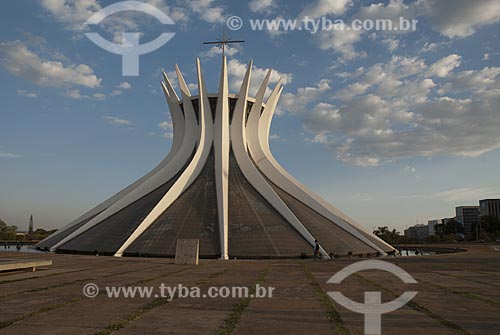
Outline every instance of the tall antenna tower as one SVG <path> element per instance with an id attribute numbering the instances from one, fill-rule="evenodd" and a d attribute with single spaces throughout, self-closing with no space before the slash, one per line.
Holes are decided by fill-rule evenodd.
<path id="1" fill-rule="evenodd" d="M 33 232 L 33 215 L 31 214 L 29 222 L 29 225 L 28 234 L 32 234 Z"/>

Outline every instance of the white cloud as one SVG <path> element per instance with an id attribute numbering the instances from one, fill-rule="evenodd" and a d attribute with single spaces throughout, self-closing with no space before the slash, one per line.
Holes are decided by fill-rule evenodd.
<path id="1" fill-rule="evenodd" d="M 65 66 L 60 62 L 41 59 L 38 55 L 28 49 L 27 46 L 19 41 L 0 43 L 0 55 L 2 56 L 1 63 L 4 68 L 12 74 L 30 81 L 38 85 L 45 86 L 65 87 L 70 86 L 83 86 L 91 88 L 95 88 L 100 86 L 101 80 L 93 73 L 93 69 L 89 66 L 84 64 Z"/>
<path id="2" fill-rule="evenodd" d="M 178 89 L 179 88 L 177 74 L 175 70 L 170 71 L 166 72 L 166 74 L 171 84 L 174 89 Z M 188 83 L 188 87 L 189 89 L 189 85 Z"/>
<path id="3" fill-rule="evenodd" d="M 447 76 L 453 69 L 460 66 L 462 57 L 456 54 L 452 54 L 450 55 L 442 58 L 433 64 L 430 68 L 430 73 L 442 78 Z"/>
<path id="4" fill-rule="evenodd" d="M 231 59 L 228 63 L 229 87 L 232 90 L 236 93 L 239 92 L 240 87 L 247 69 L 247 64 L 242 63 L 236 59 Z M 267 73 L 267 69 L 261 68 L 254 65 L 252 69 L 250 87 L 249 91 L 249 95 L 254 96 L 259 88 L 261 84 Z M 292 75 L 288 73 L 284 73 L 274 70 L 273 70 L 269 81 L 269 85 L 275 83 L 281 78 L 284 85 L 289 84 L 292 80 Z"/>
<path id="5" fill-rule="evenodd" d="M 98 100 L 102 100 L 106 99 L 106 95 L 102 93 L 96 93 L 92 95 L 94 99 Z"/>
<path id="6" fill-rule="evenodd" d="M 421 0 L 416 3 L 421 14 L 428 16 L 436 29 L 442 34 L 450 38 L 459 37 L 466 37 L 474 34 L 477 29 L 485 25 L 496 23 L 500 21 L 500 2 L 497 0 L 483 0 L 479 1 L 461 0 Z"/>
<path id="7" fill-rule="evenodd" d="M 382 44 L 386 45 L 388 49 L 390 52 L 394 52 L 399 46 L 399 40 L 397 39 L 391 38 L 387 38 L 382 40 Z"/>
<path id="8" fill-rule="evenodd" d="M 416 57 L 409 57 L 393 56 L 388 63 L 378 63 L 367 69 L 358 69 L 354 72 L 350 74 L 343 74 L 345 76 L 359 79 L 343 88 L 338 90 L 334 97 L 340 100 L 345 101 L 351 100 L 354 97 L 364 93 L 371 88 L 375 87 L 379 89 L 379 94 L 390 94 L 394 96 L 398 94 L 402 94 L 406 95 L 411 92 L 411 94 L 408 98 L 415 96 L 414 87 L 407 86 L 402 80 L 415 75 L 423 71 L 427 68 L 424 61 Z"/>
<path id="9" fill-rule="evenodd" d="M 307 16 L 310 20 L 318 17 L 332 14 L 336 15 L 340 15 L 345 13 L 348 7 L 348 6 L 352 4 L 352 0 L 317 0 L 307 5 L 299 14 L 299 19 L 303 19 Z"/>
<path id="10" fill-rule="evenodd" d="M 42 0 L 41 4 L 44 9 L 50 13 L 55 20 L 64 25 L 66 29 L 74 31 L 83 31 L 85 27 L 84 23 L 88 18 L 101 9 L 101 7 L 97 0 L 76 0 L 72 1 L 58 0 Z"/>
<path id="11" fill-rule="evenodd" d="M 191 83 L 187 84 L 187 85 L 189 89 L 192 94 L 196 95 L 198 93 L 196 93 L 198 89 L 198 84 L 196 83 Z"/>
<path id="12" fill-rule="evenodd" d="M 322 79 L 314 86 L 299 87 L 295 93 L 283 93 L 277 107 L 276 114 L 290 113 L 291 114 L 300 114 L 308 112 L 307 107 L 310 103 L 315 101 L 323 94 L 331 89 L 330 84 L 330 80 Z"/>
<path id="13" fill-rule="evenodd" d="M 323 144 L 341 160 L 352 164 L 365 166 L 378 165 L 383 161 L 415 156 L 428 157 L 443 155 L 474 157 L 500 147 L 500 136 L 497 130 L 500 126 L 500 121 L 495 115 L 496 105 L 500 103 L 500 94 L 490 93 L 473 99 L 464 99 L 440 98 L 420 104 L 411 111 L 399 111 L 393 107 L 397 104 L 374 95 L 363 96 L 346 105 L 339 108 L 337 113 L 332 107 L 329 113 L 312 113 L 305 118 L 304 126 L 316 136 L 321 134 Z"/>
<path id="14" fill-rule="evenodd" d="M 249 7 L 250 10 L 255 13 L 269 13 L 276 5 L 273 0 L 253 0 L 248 3 Z"/>
<path id="15" fill-rule="evenodd" d="M 458 205 L 458 204 L 462 205 L 465 203 L 469 202 L 472 204 L 477 204 L 478 199 L 480 199 L 496 197 L 500 194 L 500 190 L 492 187 L 488 187 L 468 186 L 469 187 L 456 188 L 437 192 L 428 194 L 419 194 L 408 196 L 414 198 L 421 198 L 432 199 Z"/>
<path id="16" fill-rule="evenodd" d="M 200 53 L 199 55 L 202 60 L 206 60 L 222 54 L 222 49 L 216 46 L 212 46 L 211 48 L 207 50 Z M 225 55 L 228 56 L 234 56 L 239 50 L 235 47 L 227 47 L 225 50 Z"/>
<path id="17" fill-rule="evenodd" d="M 360 30 L 339 30 L 334 29 L 330 30 L 325 30 L 319 31 L 316 35 L 316 41 L 320 49 L 325 50 L 333 50 L 341 54 L 343 60 L 352 60 L 356 58 L 362 58 L 366 57 L 366 52 L 357 52 L 354 47 L 354 45 L 361 40 L 363 32 Z"/>
<path id="18" fill-rule="evenodd" d="M 442 92 L 443 94 L 450 93 L 462 93 L 467 92 L 473 89 L 476 93 L 480 92 L 489 91 L 500 90 L 500 67 L 486 67 L 480 70 L 470 70 L 459 72 L 449 77 L 447 82 L 443 85 Z"/>
<path id="19" fill-rule="evenodd" d="M 115 96 L 122 95 L 123 93 L 123 91 L 119 90 L 112 90 L 110 94 L 110 96 Z"/>
<path id="20" fill-rule="evenodd" d="M 174 128 L 173 127 L 173 126 L 172 122 L 168 121 L 163 121 L 158 124 L 159 127 L 165 130 L 170 129 Z"/>
<path id="21" fill-rule="evenodd" d="M 192 12 L 197 14 L 200 19 L 209 23 L 225 23 L 224 11 L 224 7 L 214 5 L 215 0 L 187 0 L 183 2 Z"/>
<path id="22" fill-rule="evenodd" d="M 108 123 L 114 125 L 120 125 L 133 126 L 133 124 L 130 120 L 122 119 L 117 117 L 111 116 L 104 116 L 103 119 L 107 120 Z"/>
<path id="23" fill-rule="evenodd" d="M 409 165 L 407 165 L 402 169 L 406 172 L 412 173 L 416 173 L 416 168 L 413 167 Z"/>
<path id="24" fill-rule="evenodd" d="M 482 0 L 478 1 L 462 0 L 419 0 L 405 3 L 403 0 L 390 0 L 388 4 L 380 3 L 361 8 L 354 16 L 354 18 L 387 19 L 391 19 L 394 23 L 398 23 L 399 17 L 403 17 L 410 20 L 420 16 L 424 16 L 428 18 L 435 30 L 439 31 L 441 34 L 450 38 L 459 37 L 466 37 L 474 34 L 477 29 L 485 25 L 496 23 L 500 21 L 500 2 L 497 0 Z M 406 31 L 398 31 L 397 33 L 403 33 Z M 392 30 L 391 34 L 396 33 Z"/>
<path id="25" fill-rule="evenodd" d="M 421 17 L 427 18 L 433 28 L 449 38 L 471 36 L 479 27 L 500 22 L 500 2 L 496 0 L 483 0 L 479 1 L 461 0 L 417 0 L 412 2 L 401 0 L 391 0 L 386 3 L 381 2 L 367 6 L 362 6 L 349 18 L 351 22 L 355 19 L 359 20 L 374 19 L 391 20 L 393 27 L 399 27 L 401 16 L 411 22 L 415 19 L 420 19 L 416 26 L 425 22 Z M 356 50 L 356 44 L 360 42 L 368 32 L 363 30 L 349 30 L 331 29 L 329 30 L 321 30 L 315 34 L 318 47 L 323 50 L 333 50 L 341 54 L 341 62 L 366 57 L 366 52 Z M 318 0 L 306 7 L 299 15 L 299 19 L 303 19 L 306 15 L 312 18 L 333 14 L 339 15 L 344 13 L 351 1 L 345 0 Z M 399 29 L 380 31 L 369 35 L 370 40 L 375 40 L 380 36 L 391 36 L 411 33 L 412 30 Z M 398 41 L 390 37 L 381 39 L 381 42 L 388 46 L 390 51 L 396 50 Z M 427 42 L 422 51 L 426 52 L 436 49 L 440 44 Z"/>
<path id="26" fill-rule="evenodd" d="M 161 122 L 157 125 L 164 131 L 161 135 L 161 137 L 169 139 L 172 139 L 173 137 L 173 123 L 170 121 L 166 120 Z"/>
<path id="27" fill-rule="evenodd" d="M 358 58 L 365 58 L 368 54 L 364 51 L 357 51 L 355 45 L 360 42 L 369 31 L 363 30 L 341 29 L 343 24 L 336 24 L 337 29 L 321 30 L 316 34 L 316 41 L 320 49 L 325 50 L 333 50 L 341 55 L 340 61 L 349 61 Z M 392 0 L 386 4 L 382 3 L 372 4 L 366 7 L 361 6 L 350 18 L 351 23 L 354 19 L 363 21 L 367 19 L 374 20 L 380 19 L 385 20 L 391 20 L 394 27 L 399 26 L 400 17 L 411 19 L 417 16 L 417 11 L 414 5 L 407 5 L 401 0 Z M 384 36 L 408 33 L 410 31 L 401 29 L 397 31 L 390 30 L 373 33 L 369 35 L 370 40 L 376 40 L 380 35 Z M 393 52 L 399 47 L 399 40 L 389 36 L 380 41 L 388 47 L 389 51 Z M 323 13 L 317 16 L 327 15 L 324 13 L 334 9 L 325 5 L 331 1 L 323 1 L 325 8 L 317 13 Z M 333 1 L 334 3 L 345 10 L 350 1 Z M 349 23 L 346 19 L 346 26 L 349 27 Z"/>
<path id="28" fill-rule="evenodd" d="M 398 27 L 400 23 L 400 16 L 410 20 L 417 16 L 417 9 L 415 3 L 405 4 L 403 0 L 391 0 L 386 4 L 382 3 L 382 2 L 370 5 L 366 7 L 361 6 L 357 13 L 353 14 L 353 19 L 358 19 L 362 20 L 367 19 L 376 20 L 380 19 L 385 20 L 391 20 L 393 27 Z M 390 30 L 392 31 L 381 31 L 378 33 L 387 34 L 404 34 L 410 32 L 407 30 L 400 30 L 396 31 Z"/>
<path id="29" fill-rule="evenodd" d="M 360 82 L 355 82 L 340 90 L 336 93 L 334 97 L 340 100 L 345 101 L 349 100 L 356 96 L 364 93 L 371 85 L 366 83 Z"/>
<path id="30" fill-rule="evenodd" d="M 269 140 L 272 141 L 278 141 L 283 142 L 287 141 L 286 139 L 277 134 L 272 134 L 269 136 Z"/>
<path id="31" fill-rule="evenodd" d="M 143 2 L 145 2 L 156 7 L 164 12 L 177 24 L 181 24 L 185 23 L 189 20 L 189 16 L 186 8 L 181 7 L 177 6 L 169 6 L 166 0 L 147 0 Z M 172 1 L 167 1 L 170 2 Z"/>
<path id="32" fill-rule="evenodd" d="M 70 98 L 79 100 L 80 99 L 88 99 L 101 101 L 106 99 L 106 94 L 102 93 L 95 93 L 90 95 L 82 94 L 81 90 L 76 89 L 72 89 L 74 90 L 70 90 L 65 93 L 65 96 L 70 97 Z M 116 95 L 114 94 L 109 94 L 112 95 Z"/>
<path id="33" fill-rule="evenodd" d="M 500 120 L 497 107 L 500 103 L 500 68 L 488 68 L 456 72 L 452 71 L 460 64 L 460 55 L 450 55 L 429 66 L 421 58 L 395 56 L 386 63 L 378 63 L 364 70 L 341 74 L 348 81 L 336 91 L 335 97 L 342 104 L 324 103 L 316 104 L 305 117 L 303 124 L 306 130 L 312 132 L 312 141 L 326 146 L 339 160 L 360 166 L 374 166 L 389 160 L 395 160 L 406 157 L 431 157 L 439 155 L 467 157 L 475 157 L 500 147 Z M 293 105 L 293 95 L 289 104 Z"/>
<path id="34" fill-rule="evenodd" d="M 264 29 L 264 31 L 271 39 L 275 39 L 288 33 L 288 30 L 286 30 L 280 25 L 276 25 L 278 26 L 270 26 L 266 28 L 268 29 Z M 280 15 L 270 19 L 276 22 L 285 22 L 287 19 Z M 276 28 L 277 29 L 272 29 L 272 28 Z"/>
<path id="35" fill-rule="evenodd" d="M 423 47 L 422 50 L 424 52 L 429 52 L 438 48 L 439 45 L 437 43 L 425 42 Z"/>
<path id="36" fill-rule="evenodd" d="M 115 86 L 119 89 L 115 89 L 111 91 L 110 96 L 116 96 L 121 95 L 123 94 L 123 90 L 126 90 L 131 89 L 131 84 L 127 82 L 122 82 Z M 101 99 L 97 98 L 99 99 L 97 100 L 103 100 Z"/>
<path id="37" fill-rule="evenodd" d="M 406 2 L 402 0 L 391 0 L 387 3 L 382 2 L 361 7 L 350 17 L 351 21 L 355 19 L 363 20 L 368 19 L 375 20 L 379 19 L 391 20 L 394 27 L 399 27 L 401 16 L 409 21 L 422 17 L 427 17 L 433 28 L 449 38 L 470 36 L 481 26 L 500 22 L 500 2 L 493 0 L 472 1 L 468 0 L 419 0 L 411 2 Z M 346 61 L 366 57 L 366 52 L 356 50 L 355 46 L 366 35 L 367 31 L 361 30 L 341 30 L 334 29 L 325 31 L 319 31 L 316 35 L 316 41 L 321 50 L 333 50 L 341 54 L 341 61 Z M 315 2 L 304 9 L 298 17 L 303 18 L 304 16 L 317 17 L 332 14 L 342 14 L 351 1 L 324 0 Z M 375 40 L 379 35 L 390 36 L 410 33 L 413 31 L 400 29 L 396 31 L 392 30 L 380 31 L 369 35 L 371 40 Z M 391 52 L 396 50 L 398 41 L 393 38 L 380 39 L 382 43 L 388 46 Z M 440 44 L 427 42 L 422 51 L 427 52 L 436 48 Z M 425 20 L 420 20 L 417 26 Z"/>
<path id="38" fill-rule="evenodd" d="M 10 159 L 16 158 L 20 158 L 24 156 L 17 154 L 0 150 L 0 158 L 12 158 Z"/>
<path id="39" fill-rule="evenodd" d="M 98 0 L 42 0 L 41 5 L 45 11 L 49 13 L 54 20 L 63 25 L 66 30 L 81 33 L 87 29 L 85 22 L 94 14 L 103 8 Z M 131 31 L 139 32 L 142 25 L 154 22 L 139 12 L 128 11 L 109 17 L 102 21 L 102 25 L 103 29 L 113 36 L 113 40 L 118 44 L 121 39 L 121 32 L 124 31 L 133 32 Z M 172 7 L 167 4 L 165 0 L 145 0 L 144 2 L 149 4 L 157 8 L 167 14 L 175 23 L 184 23 L 188 21 L 189 17 L 185 8 L 179 7 Z"/>
<path id="40" fill-rule="evenodd" d="M 117 88 L 123 89 L 124 90 L 129 89 L 131 88 L 131 84 L 127 82 L 121 82 L 118 86 L 117 84 Z"/>
<path id="41" fill-rule="evenodd" d="M 173 132 L 169 131 L 168 132 L 164 132 L 161 136 L 164 138 L 171 139 L 173 139 Z"/>
<path id="42" fill-rule="evenodd" d="M 67 92 L 66 93 L 65 95 L 71 98 L 76 99 L 81 99 L 87 96 L 85 96 L 81 94 L 80 90 L 74 89 L 76 90 L 71 90 Z"/>
<path id="43" fill-rule="evenodd" d="M 16 90 L 16 94 L 19 96 L 21 96 L 31 98 L 36 98 L 38 97 L 37 93 L 32 92 L 28 92 L 24 90 Z"/>

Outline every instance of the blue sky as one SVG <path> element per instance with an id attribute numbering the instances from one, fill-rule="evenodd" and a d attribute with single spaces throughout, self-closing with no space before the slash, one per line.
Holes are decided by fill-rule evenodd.
<path id="1" fill-rule="evenodd" d="M 220 52 L 201 43 L 219 37 L 228 17 L 242 17 L 243 27 L 237 31 L 228 31 L 229 36 L 247 42 L 228 51 L 231 90 L 235 93 L 249 59 L 254 59 L 254 88 L 268 66 L 275 70 L 274 83 L 280 75 L 286 84 L 272 128 L 273 140 L 270 146 L 279 162 L 298 179 L 369 229 L 383 224 L 402 230 L 418 221 L 454 216 L 454 206 L 477 204 L 479 198 L 500 197 L 500 60 L 499 36 L 500 0 L 434 0 L 401 1 L 318 0 L 306 2 L 277 0 L 229 1 L 145 0 L 166 13 L 176 22 L 175 26 L 164 26 L 148 15 L 128 12 L 114 14 L 97 26 L 88 27 L 83 24 L 92 14 L 117 1 L 78 0 L 0 1 L 0 218 L 26 229 L 30 213 L 34 214 L 36 227 L 59 228 L 150 170 L 167 154 L 171 144 L 170 115 L 159 85 L 161 69 L 171 74 L 177 62 L 189 83 L 195 82 L 195 57 L 201 57 L 209 91 L 216 89 L 220 67 Z M 306 16 L 311 19 L 341 19 L 348 23 L 356 19 L 418 19 L 417 30 L 408 32 L 362 31 L 252 31 L 249 19 L 298 19 Z M 99 48 L 83 35 L 91 30 L 118 44 L 121 31 L 141 31 L 141 41 L 150 41 L 166 30 L 177 34 L 159 50 L 140 56 L 140 76 L 124 77 L 121 72 L 121 57 Z"/>

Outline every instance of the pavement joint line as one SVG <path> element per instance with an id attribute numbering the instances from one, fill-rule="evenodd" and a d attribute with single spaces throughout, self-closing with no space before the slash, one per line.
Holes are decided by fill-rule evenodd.
<path id="1" fill-rule="evenodd" d="M 80 296 L 75 298 L 71 299 L 58 303 L 48 306 L 42 308 L 32 312 L 30 312 L 19 317 L 10 320 L 4 321 L 0 321 L 0 329 L 5 328 L 15 323 L 20 322 L 43 313 L 48 312 L 61 307 L 64 307 L 70 304 L 78 302 L 89 298 L 84 296 Z M 159 275 L 145 280 L 140 280 L 122 285 L 125 286 L 130 286 L 142 284 L 146 282 L 158 279 L 162 277 L 166 277 L 188 270 L 188 268 L 183 269 L 166 274 Z M 104 292 L 100 292 L 99 295 L 104 295 Z"/>
<path id="2" fill-rule="evenodd" d="M 488 275 L 496 277 L 500 277 L 500 274 L 499 273 L 487 272 L 471 270 L 465 270 L 468 272 L 482 274 Z"/>
<path id="3" fill-rule="evenodd" d="M 302 266 L 307 278 L 310 285 L 313 289 L 316 295 L 316 296 L 324 310 L 325 314 L 331 325 L 336 330 L 338 334 L 345 335 L 350 335 L 350 332 L 337 309 L 335 304 L 328 295 L 324 291 L 316 280 L 313 274 L 309 268 L 306 263 L 302 262 Z"/>
<path id="4" fill-rule="evenodd" d="M 15 282 L 31 280 L 36 279 L 41 279 L 60 275 L 69 274 L 77 272 L 88 271 L 94 269 L 95 269 L 95 267 L 91 267 L 91 268 L 69 271 L 60 273 L 55 273 L 46 275 L 38 276 L 34 276 L 26 278 L 7 280 L 0 281 L 0 285 Z M 118 267 L 116 266 L 121 266 L 124 264 L 118 264 L 106 268 Z"/>
<path id="5" fill-rule="evenodd" d="M 0 296 L 0 298 L 3 298 L 22 294 L 33 293 L 47 290 L 66 286 L 87 281 L 99 279 L 104 278 L 108 278 L 114 276 L 146 270 L 154 268 L 158 266 L 152 266 L 154 267 L 150 267 L 122 272 L 110 274 L 98 277 L 94 277 L 79 279 L 74 281 L 61 283 L 59 284 L 43 287 L 31 289 L 24 291 L 9 294 L 2 296 Z"/>
<path id="6" fill-rule="evenodd" d="M 418 279 L 419 281 L 427 284 L 436 288 L 444 290 L 450 293 L 459 295 L 463 297 L 476 300 L 485 303 L 489 304 L 495 307 L 500 308 L 500 302 L 495 301 L 484 297 L 480 295 L 468 292 L 458 290 L 449 288 L 449 287 L 437 284 L 434 283 L 426 280 Z"/>
<path id="7" fill-rule="evenodd" d="M 59 275 L 69 274 L 79 272 L 86 271 L 94 269 L 95 268 L 86 268 L 88 269 L 70 271 L 59 273 L 50 274 L 41 276 L 37 276 L 25 278 L 16 279 L 10 280 L 6 280 L 0 281 L 0 285 L 5 284 L 16 282 L 31 280 L 35 279 L 39 279 L 56 276 Z"/>
<path id="8" fill-rule="evenodd" d="M 257 284 L 261 284 L 265 281 L 268 274 L 272 268 L 274 264 L 269 264 L 253 282 L 249 289 L 249 297 L 241 298 L 237 304 L 236 304 L 228 318 L 225 319 L 223 324 L 219 327 L 218 335 L 229 335 L 233 333 L 239 323 L 244 312 L 249 305 L 252 300 L 251 296 L 255 294 L 255 288 Z"/>
<path id="9" fill-rule="evenodd" d="M 177 294 L 172 297 L 168 298 L 156 298 L 152 301 L 144 305 L 139 309 L 123 318 L 107 326 L 102 330 L 95 333 L 95 335 L 109 335 L 116 331 L 125 327 L 129 324 L 141 317 L 141 316 L 154 309 L 162 306 L 178 298 Z M 229 269 L 227 268 L 210 274 L 204 278 L 196 282 L 196 285 L 201 285 L 216 277 L 225 273 Z M 185 269 L 176 272 L 181 272 L 189 269 Z M 186 287 L 190 288 L 194 286 L 193 285 Z"/>
<path id="10" fill-rule="evenodd" d="M 500 283 L 496 283 L 492 282 L 490 283 L 483 281 L 475 279 L 472 279 L 465 277 L 453 274 L 437 271 L 434 272 L 439 274 L 452 277 L 476 283 L 485 285 L 489 285 L 500 286 Z"/>
<path id="11" fill-rule="evenodd" d="M 0 321 L 0 329 L 6 328 L 16 323 L 43 313 L 46 312 L 69 305 L 70 304 L 81 300 L 85 298 L 79 297 L 77 297 L 63 302 L 58 303 L 48 306 L 42 308 L 28 313 L 13 319 L 4 321 Z"/>
<path id="12" fill-rule="evenodd" d="M 429 309 L 419 304 L 412 300 L 407 303 L 406 305 L 417 311 L 422 313 L 435 320 L 435 321 L 460 335 L 473 335 L 475 334 L 464 329 L 460 326 L 448 320 Z M 355 276 L 364 281 L 391 295 L 396 298 L 399 296 L 389 289 L 379 284 L 356 273 Z M 418 281 L 421 282 L 420 278 Z"/>

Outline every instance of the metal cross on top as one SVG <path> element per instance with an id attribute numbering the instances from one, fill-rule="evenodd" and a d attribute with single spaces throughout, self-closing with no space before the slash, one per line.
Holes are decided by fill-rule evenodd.
<path id="1" fill-rule="evenodd" d="M 232 40 L 232 38 L 226 38 L 225 35 L 225 31 L 223 30 L 222 34 L 222 38 L 217 38 L 216 41 L 211 41 L 203 42 L 203 44 L 214 44 L 221 49 L 222 49 L 222 56 L 226 55 L 225 54 L 225 49 L 228 44 L 235 43 L 242 43 L 246 41 L 242 40 Z"/>

